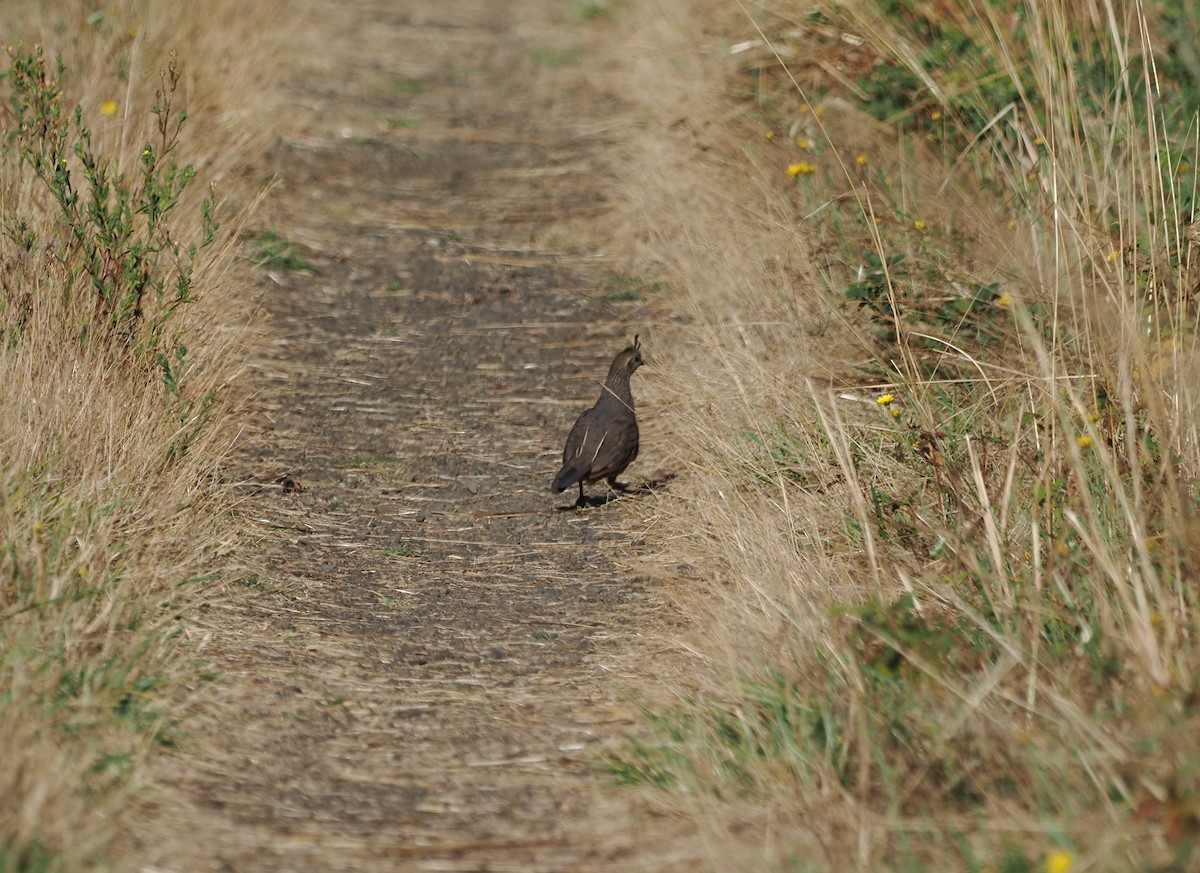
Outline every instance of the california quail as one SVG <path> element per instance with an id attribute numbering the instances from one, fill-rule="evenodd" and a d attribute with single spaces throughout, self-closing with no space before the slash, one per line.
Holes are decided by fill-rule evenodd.
<path id="1" fill-rule="evenodd" d="M 553 480 L 551 490 L 558 494 L 572 485 L 579 483 L 578 506 L 585 505 L 584 484 L 606 479 L 609 486 L 624 492 L 628 487 L 616 479 L 638 455 L 639 433 L 630 386 L 630 378 L 634 371 L 643 364 L 638 336 L 634 343 L 618 353 L 612 364 L 596 404 L 580 415 L 567 438 L 563 455 L 563 466 Z"/>

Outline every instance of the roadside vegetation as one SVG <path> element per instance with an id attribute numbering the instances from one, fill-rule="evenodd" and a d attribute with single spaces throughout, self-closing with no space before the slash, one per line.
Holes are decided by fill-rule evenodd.
<path id="1" fill-rule="evenodd" d="M 219 2 L 196 8 L 134 2 L 45 4 L 18 1 L 0 7 L 0 132 L 0 450 L 0 784 L 0 870 L 33 872 L 113 867 L 106 854 L 138 789 L 142 761 L 179 740 L 174 713 L 200 669 L 180 643 L 189 610 L 223 580 L 235 536 L 217 467 L 232 438 L 228 419 L 239 398 L 236 382 L 247 334 L 248 303 L 230 274 L 239 226 L 253 196 L 229 188 L 230 176 L 269 141 L 268 114 L 253 112 L 259 66 L 272 47 L 260 37 L 272 3 L 249 13 L 239 3 Z"/>
<path id="2" fill-rule="evenodd" d="M 641 250 L 629 270 L 683 289 L 689 326 L 661 328 L 657 337 L 662 412 L 688 473 L 654 504 L 647 522 L 676 567 L 692 568 L 678 598 L 697 626 L 644 731 L 607 763 L 615 777 L 698 826 L 712 870 L 1188 871 L 1200 864 L 1200 710 L 1197 704 L 1200 429 L 1198 165 L 1196 19 L 1182 4 L 791 3 L 657 6 L 633 15 L 639 79 L 662 85 L 638 92 L 649 115 L 664 121 L 634 138 L 622 168 L 628 202 L 609 239 Z"/>

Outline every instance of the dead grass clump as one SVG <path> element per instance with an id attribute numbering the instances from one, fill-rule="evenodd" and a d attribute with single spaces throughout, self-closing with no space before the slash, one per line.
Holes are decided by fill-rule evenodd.
<path id="1" fill-rule="evenodd" d="M 10 41 L 2 80 L 5 140 L 0 144 L 0 405 L 0 516 L 4 537 L 0 563 L 0 731 L 6 743 L 0 762 L 0 869 L 37 871 L 112 865 L 105 851 L 146 755 L 175 741 L 172 707 L 179 682 L 197 669 L 177 645 L 186 611 L 227 566 L 234 533 L 225 515 L 216 466 L 229 443 L 249 303 L 228 274 L 239 211 L 254 196 L 238 194 L 227 205 L 209 184 L 243 163 L 271 134 L 259 64 L 279 35 L 261 26 L 279 7 L 218 3 L 199 8 L 129 3 L 105 7 L 9 3 L 0 10 L 0 28 Z"/>
<path id="2" fill-rule="evenodd" d="M 739 25 L 648 10 L 633 32 L 656 35 L 639 77 L 659 83 L 646 113 L 663 121 L 630 144 L 628 214 L 652 217 L 636 230 L 647 260 L 675 280 L 696 322 L 669 339 L 671 429 L 692 474 L 656 507 L 672 562 L 703 568 L 704 590 L 684 603 L 704 618 L 702 637 L 687 642 L 701 668 L 655 720 L 656 731 L 613 761 L 622 778 L 668 789 L 661 799 L 712 832 L 712 868 L 863 869 L 1192 869 L 1200 835 L 1187 739 L 1200 725 L 1194 701 L 1198 443 L 1196 261 L 1191 224 L 1196 158 L 1188 77 L 1155 31 L 1170 9 L 1150 21 L 1132 10 L 1072 17 L 1064 6 L 1001 17 L 991 5 L 963 4 L 934 15 L 923 7 L 829 6 L 817 11 L 784 3 L 747 12 Z"/>

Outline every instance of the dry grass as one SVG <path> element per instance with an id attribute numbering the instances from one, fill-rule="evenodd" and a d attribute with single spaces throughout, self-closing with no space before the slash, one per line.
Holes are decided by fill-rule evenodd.
<path id="1" fill-rule="evenodd" d="M 137 193 L 143 181 L 144 146 L 163 142 L 151 110 L 173 51 L 182 67 L 173 107 L 189 116 L 171 160 L 194 166 L 198 175 L 164 225 L 165 253 L 140 261 L 148 278 L 165 277 L 171 292 L 188 244 L 205 236 L 200 206 L 210 184 L 225 181 L 229 200 L 216 214 L 222 225 L 210 246 L 200 248 L 190 279 L 191 300 L 175 308 L 148 295 L 140 315 L 118 318 L 112 305 L 100 302 L 95 281 L 130 282 L 115 253 L 100 267 L 87 259 L 99 236 L 96 226 L 69 217 L 18 151 L 46 141 L 31 133 L 19 139 L 10 109 L 3 126 L 10 137 L 0 148 L 0 327 L 3 331 L 0 502 L 4 534 L 0 589 L 0 733 L 6 745 L 0 769 L 0 870 L 40 871 L 98 866 L 132 789 L 139 787 L 139 762 L 173 740 L 172 707 L 181 679 L 197 670 L 177 644 L 180 617 L 228 567 L 233 535 L 216 469 L 231 440 L 229 413 L 238 403 L 237 378 L 246 340 L 249 304 L 230 274 L 239 215 L 256 197 L 227 183 L 273 134 L 261 61 L 279 46 L 279 30 L 265 25 L 282 11 L 279 4 L 206 3 L 203 9 L 177 4 L 47 4 L 15 2 L 0 9 L 0 24 L 11 50 L 4 63 L 44 45 L 48 75 L 61 89 L 64 132 L 76 103 L 92 136 L 90 151 L 124 180 L 114 185 Z M 85 204 L 90 195 L 71 139 L 65 168 Z M 127 240 L 149 239 L 145 214 L 134 211 Z M 17 91 L 12 73 L 1 83 L 6 100 Z M 169 385 L 155 348 L 164 353 L 174 381 Z M 65 63 L 61 77 L 55 71 L 55 55 Z M 163 337 L 149 336 L 157 322 Z M 117 327 L 103 327 L 111 313 Z"/>
<path id="2" fill-rule="evenodd" d="M 671 562 L 697 568 L 681 602 L 700 619 L 701 634 L 683 642 L 698 667 L 654 720 L 658 729 L 613 764 L 625 779 L 659 785 L 661 802 L 708 832 L 712 869 L 1093 869 L 1194 869 L 1200 825 L 1194 769 L 1195 566 L 1198 559 L 1197 278 L 1190 220 L 1196 130 L 1145 111 L 1144 93 L 1170 90 L 1148 65 L 1128 62 L 1163 42 L 1155 23 L 1108 7 L 1031 12 L 1021 28 L 976 3 L 943 8 L 943 43 L 930 40 L 920 10 L 885 17 L 874 5 L 826 8 L 824 19 L 793 3 L 753 7 L 662 4 L 639 11 L 631 24 L 647 124 L 623 165 L 627 210 L 609 231 L 615 247 L 640 246 L 642 260 L 630 269 L 666 276 L 681 289 L 693 323 L 660 336 L 673 443 L 690 472 L 655 509 L 655 527 Z M 884 64 L 904 86 L 900 108 L 869 118 L 884 96 L 862 84 Z"/>

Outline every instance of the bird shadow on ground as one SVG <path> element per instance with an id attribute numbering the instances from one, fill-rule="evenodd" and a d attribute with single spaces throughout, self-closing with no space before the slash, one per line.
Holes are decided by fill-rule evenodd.
<path id="1" fill-rule="evenodd" d="M 566 512 L 603 506 L 610 502 L 629 496 L 638 496 L 655 492 L 677 477 L 678 473 L 668 472 L 634 486 L 627 486 L 616 492 L 611 491 L 603 495 L 586 496 L 569 505 L 556 507 L 556 511 Z"/>

